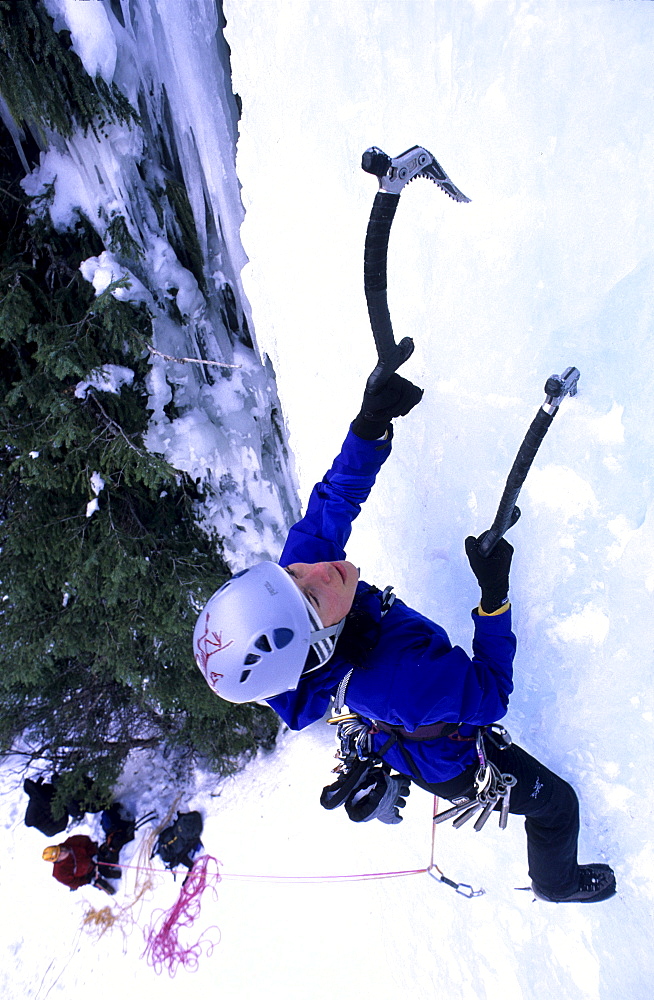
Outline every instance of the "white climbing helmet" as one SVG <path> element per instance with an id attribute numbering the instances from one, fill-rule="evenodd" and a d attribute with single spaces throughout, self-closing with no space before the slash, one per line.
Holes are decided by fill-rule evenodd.
<path id="1" fill-rule="evenodd" d="M 345 620 L 325 628 L 311 605 L 285 570 L 274 562 L 262 562 L 235 575 L 213 594 L 197 620 L 193 640 L 195 660 L 210 687 L 223 699 L 236 703 L 264 700 L 296 688 L 301 676 L 323 665 L 331 656 Z M 311 649 L 315 652 L 310 667 L 305 670 Z"/>

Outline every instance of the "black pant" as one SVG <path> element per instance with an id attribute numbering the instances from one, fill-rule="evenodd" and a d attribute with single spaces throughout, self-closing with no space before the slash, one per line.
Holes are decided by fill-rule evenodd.
<path id="1" fill-rule="evenodd" d="M 569 784 L 515 744 L 500 750 L 487 739 L 485 743 L 487 757 L 501 772 L 514 774 L 517 783 L 511 790 L 510 813 L 524 816 L 527 839 L 529 874 L 534 883 L 545 892 L 561 896 L 578 889 L 577 845 L 579 830 L 579 816 L 578 801 L 575 791 Z M 430 784 L 414 781 L 429 792 L 448 800 L 467 794 L 474 796 L 474 778 L 477 768 L 476 764 L 447 782 Z"/>

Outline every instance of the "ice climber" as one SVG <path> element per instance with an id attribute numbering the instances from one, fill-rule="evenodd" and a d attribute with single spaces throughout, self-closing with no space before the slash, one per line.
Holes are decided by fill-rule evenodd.
<path id="1" fill-rule="evenodd" d="M 614 873 L 607 864 L 577 864 L 578 800 L 571 786 L 515 744 L 505 746 L 501 727 L 490 728 L 506 714 L 512 687 L 512 666 L 516 648 L 508 596 L 512 546 L 503 538 L 485 559 L 474 536 L 465 540 L 465 551 L 481 590 L 480 605 L 473 610 L 472 658 L 450 642 L 444 629 L 398 599 L 359 579 L 359 571 L 344 556 L 352 524 L 392 449 L 392 418 L 406 415 L 422 398 L 422 391 L 396 373 L 378 394 L 367 393 L 332 468 L 311 493 L 305 516 L 291 528 L 279 564 L 266 561 L 233 576 L 207 603 L 194 629 L 194 658 L 214 692 L 233 703 L 266 701 L 291 729 L 299 730 L 322 718 L 333 696 L 339 709 L 346 703 L 345 718 L 360 751 L 384 762 L 384 775 L 367 797 L 356 780 L 357 770 L 345 768 L 337 783 L 324 790 L 323 797 L 344 797 L 351 818 L 397 822 L 410 782 L 463 808 L 480 800 L 491 813 L 479 785 L 480 773 L 499 775 L 497 809 L 507 800 L 509 813 L 525 816 L 529 872 L 535 895 L 550 902 L 588 902 L 604 900 L 616 893 Z M 509 791 L 500 781 L 508 774 L 516 779 Z"/>

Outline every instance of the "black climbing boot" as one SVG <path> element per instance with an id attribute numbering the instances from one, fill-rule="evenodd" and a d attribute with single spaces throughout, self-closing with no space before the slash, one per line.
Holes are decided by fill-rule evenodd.
<path id="1" fill-rule="evenodd" d="M 579 884 L 576 890 L 565 896 L 560 896 L 542 891 L 536 884 L 532 882 L 532 888 L 536 896 L 542 900 L 559 903 L 566 902 L 596 902 L 608 899 L 616 893 L 616 884 L 614 872 L 608 865 L 602 864 L 579 865 Z"/>

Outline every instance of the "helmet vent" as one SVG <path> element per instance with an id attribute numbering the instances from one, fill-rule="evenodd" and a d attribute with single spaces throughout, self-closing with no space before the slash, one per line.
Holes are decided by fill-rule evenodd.
<path id="1" fill-rule="evenodd" d="M 244 660 L 244 665 L 254 665 L 260 661 L 261 657 L 256 654 L 248 653 Z"/>
<path id="2" fill-rule="evenodd" d="M 222 593 L 231 585 L 233 581 L 242 576 L 249 571 L 247 569 L 239 572 L 230 577 L 230 579 L 226 581 L 217 593 Z"/>
<path id="3" fill-rule="evenodd" d="M 277 649 L 283 649 L 291 642 L 294 636 L 294 632 L 288 628 L 278 628 L 273 630 L 273 640 Z"/>
<path id="4" fill-rule="evenodd" d="M 250 675 L 251 674 L 251 670 L 247 669 L 241 673 L 240 679 L 240 683 L 241 683 L 245 682 Z"/>
<path id="5" fill-rule="evenodd" d="M 255 641 L 254 646 L 261 651 L 266 652 L 272 652 L 272 648 L 268 639 L 266 635 L 260 635 L 258 639 Z"/>

